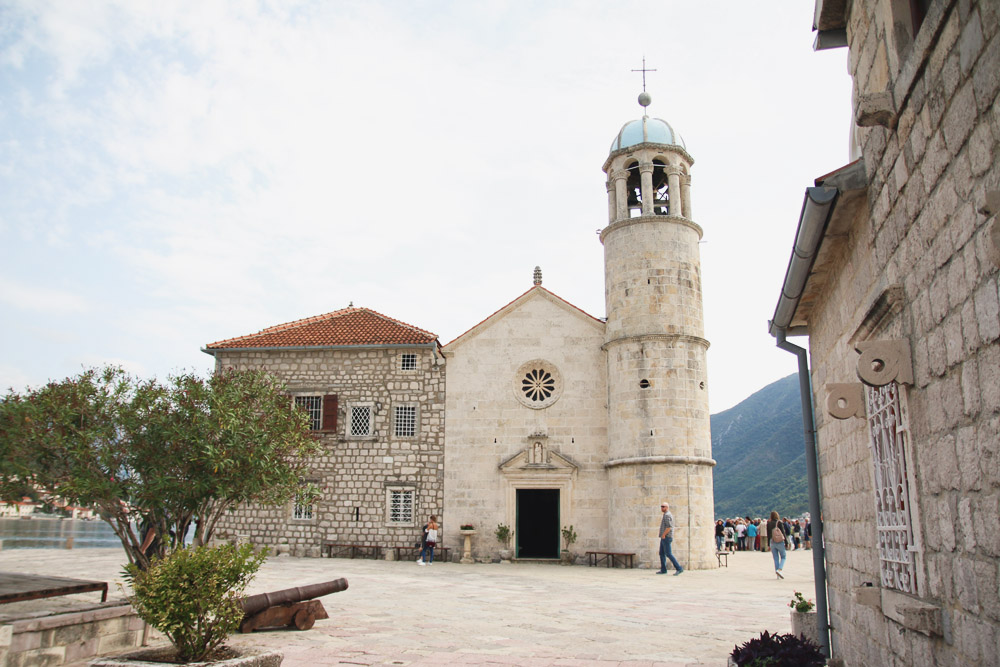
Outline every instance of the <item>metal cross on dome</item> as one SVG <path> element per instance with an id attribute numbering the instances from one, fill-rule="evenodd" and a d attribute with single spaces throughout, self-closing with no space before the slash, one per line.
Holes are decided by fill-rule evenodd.
<path id="1" fill-rule="evenodd" d="M 631 72 L 641 72 L 643 81 L 643 92 L 646 92 L 646 72 L 654 72 L 658 70 L 654 69 L 647 69 L 645 65 L 645 58 L 643 55 L 642 62 L 642 69 L 632 69 Z"/>

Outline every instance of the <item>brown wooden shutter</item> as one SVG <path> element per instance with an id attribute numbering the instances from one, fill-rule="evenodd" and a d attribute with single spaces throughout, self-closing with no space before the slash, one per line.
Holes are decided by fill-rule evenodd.
<path id="1" fill-rule="evenodd" d="M 323 405 L 322 430 L 327 431 L 335 431 L 337 427 L 338 399 L 337 395 L 325 395 L 323 398 Z"/>

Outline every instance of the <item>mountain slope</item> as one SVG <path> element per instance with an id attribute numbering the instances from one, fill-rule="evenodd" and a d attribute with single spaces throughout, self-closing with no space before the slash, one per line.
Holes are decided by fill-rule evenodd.
<path id="1" fill-rule="evenodd" d="M 808 510 L 806 470 L 800 400 L 797 375 L 792 374 L 763 388 L 732 408 L 711 416 L 713 455 L 717 462 L 714 472 L 715 514 L 717 518 L 739 516 L 765 516 L 773 509 L 788 517 Z"/>

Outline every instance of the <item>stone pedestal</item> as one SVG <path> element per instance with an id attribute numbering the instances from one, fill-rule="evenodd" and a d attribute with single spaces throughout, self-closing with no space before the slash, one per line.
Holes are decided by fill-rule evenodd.
<path id="1" fill-rule="evenodd" d="M 463 535 L 464 539 L 463 553 L 460 562 L 463 564 L 471 564 L 475 562 L 472 557 L 471 546 L 471 537 L 476 534 L 476 530 L 462 530 L 459 532 Z"/>
<path id="2" fill-rule="evenodd" d="M 793 610 L 791 612 L 791 634 L 801 637 L 819 646 L 819 638 L 818 617 L 815 611 L 809 612 L 800 612 Z"/>

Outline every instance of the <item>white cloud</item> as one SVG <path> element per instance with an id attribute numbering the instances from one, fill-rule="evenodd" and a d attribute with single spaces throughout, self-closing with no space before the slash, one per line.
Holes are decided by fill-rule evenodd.
<path id="1" fill-rule="evenodd" d="M 811 10 L 792 1 L 720 11 L 704 3 L 512 3 L 413 4 L 374 2 L 339 3 L 139 2 L 14 4 L 0 51 L 0 73 L 12 84 L 0 91 L 0 145 L 14 148 L 0 163 L 0 247 L 18 285 L 47 285 L 0 299 L 65 309 L 79 301 L 56 285 L 75 284 L 94 305 L 91 329 L 117 322 L 104 339 L 80 346 L 78 357 L 112 358 L 104 346 L 125 350 L 153 373 L 212 361 L 196 349 L 210 341 L 344 306 L 351 299 L 451 339 L 529 287 L 532 267 L 541 264 L 548 287 L 596 316 L 604 315 L 601 247 L 593 231 L 607 224 L 602 160 L 620 124 L 638 115 L 639 59 L 646 54 L 653 115 L 665 117 L 683 134 L 694 157 L 694 217 L 705 230 L 704 281 L 713 409 L 725 407 L 790 370 L 764 331 L 783 273 L 803 189 L 810 179 L 845 163 L 849 96 L 842 59 L 809 51 Z"/>
<path id="2" fill-rule="evenodd" d="M 69 314 L 86 312 L 90 307 L 86 299 L 80 295 L 69 290 L 48 287 L 37 285 L 28 285 L 0 276 L 0 302 L 22 311 Z"/>

